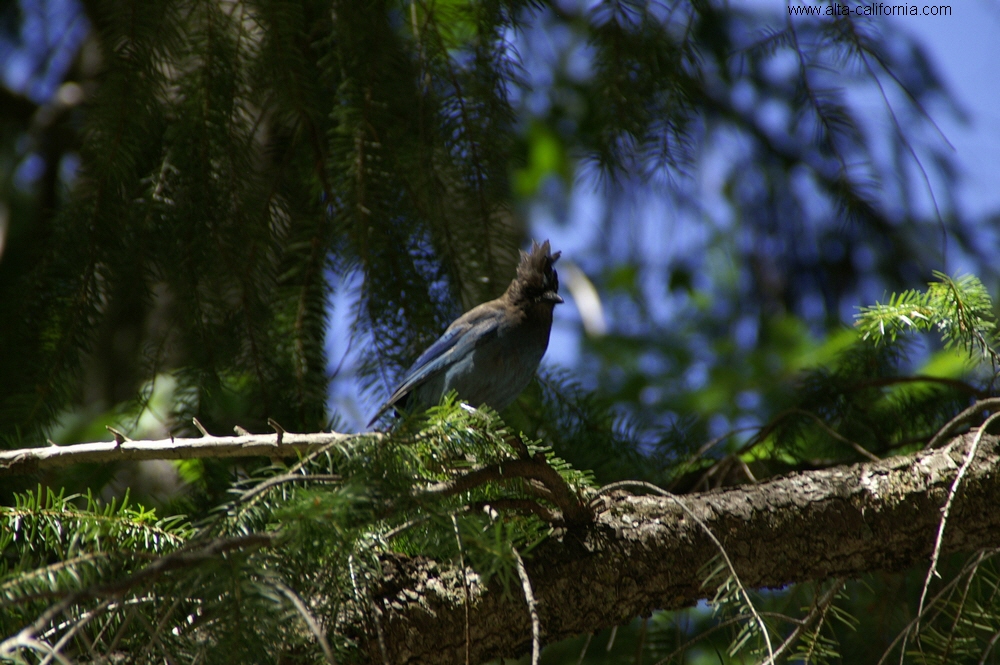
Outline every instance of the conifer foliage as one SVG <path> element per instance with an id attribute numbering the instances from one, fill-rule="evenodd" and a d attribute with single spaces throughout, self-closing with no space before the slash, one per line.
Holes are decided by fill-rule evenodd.
<path id="1" fill-rule="evenodd" d="M 4 347 L 22 351 L 4 358 L 6 375 L 23 377 L 3 386 L 3 435 L 28 440 L 70 402 L 84 368 L 85 354 L 101 340 L 102 326 L 138 320 L 126 361 L 139 381 L 176 369 L 183 412 L 229 428 L 234 411 L 250 426 L 272 417 L 303 430 L 323 427 L 327 380 L 323 342 L 331 271 L 365 274 L 360 322 L 377 342 L 370 360 L 401 362 L 455 313 L 455 296 L 468 306 L 502 290 L 515 257 L 516 237 L 504 215 L 511 114 L 505 90 L 513 66 L 500 34 L 517 8 L 487 3 L 440 8 L 389 4 L 305 2 L 170 2 L 87 6 L 102 64 L 83 118 L 80 168 L 65 200 L 32 243 L 38 260 L 4 287 L 11 326 L 4 326 Z"/>

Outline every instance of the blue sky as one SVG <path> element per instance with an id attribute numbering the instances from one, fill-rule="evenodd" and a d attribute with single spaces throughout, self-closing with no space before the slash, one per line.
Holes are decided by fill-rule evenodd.
<path id="1" fill-rule="evenodd" d="M 1000 4 L 992 0 L 962 0 L 952 2 L 952 17 L 890 17 L 882 20 L 891 21 L 920 40 L 925 46 L 940 75 L 951 89 L 957 102 L 969 115 L 968 124 L 960 124 L 946 116 L 939 119 L 939 125 L 951 144 L 963 170 L 963 184 L 960 191 L 960 201 L 967 213 L 978 216 L 997 212 L 1000 208 L 1000 92 L 1000 38 Z"/>

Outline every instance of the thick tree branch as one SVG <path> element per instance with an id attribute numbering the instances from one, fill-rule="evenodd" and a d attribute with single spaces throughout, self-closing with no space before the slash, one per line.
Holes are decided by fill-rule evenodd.
<path id="1" fill-rule="evenodd" d="M 714 594 L 714 589 L 704 586 L 704 565 L 720 553 L 707 534 L 677 503 L 682 500 L 723 544 L 743 584 L 750 588 L 778 587 L 797 582 L 835 577 L 854 578 L 876 570 L 900 570 L 926 562 L 933 548 L 945 500 L 973 439 L 965 434 L 945 448 L 881 461 L 797 474 L 756 485 L 675 498 L 614 493 L 596 499 L 596 521 L 590 526 L 568 530 L 538 547 L 526 562 L 541 623 L 542 638 L 545 643 L 615 625 L 653 610 L 685 607 Z M 532 631 L 524 599 L 492 584 L 484 586 L 474 572 L 467 570 L 468 602 L 461 570 L 451 565 L 422 558 L 390 554 L 383 558 L 384 579 L 373 597 L 382 614 L 380 620 L 389 663 L 464 663 L 467 633 L 472 662 L 524 653 L 530 648 Z M 942 539 L 942 552 L 969 551 L 1000 546 L 1000 451 L 997 437 L 985 436 L 958 489 Z M 373 662 L 383 662 L 377 646 L 370 648 Z M 466 626 L 466 601 L 471 605 Z"/>
<path id="2" fill-rule="evenodd" d="M 296 434 L 281 432 L 275 434 L 222 437 L 209 436 L 186 439 L 176 438 L 153 441 L 112 441 L 0 451 L 0 475 L 29 474 L 45 469 L 81 463 L 104 463 L 135 460 L 240 457 L 260 456 L 275 458 L 296 457 L 329 445 L 339 443 L 358 435 L 333 433 Z M 365 436 L 383 436 L 376 433 Z"/>

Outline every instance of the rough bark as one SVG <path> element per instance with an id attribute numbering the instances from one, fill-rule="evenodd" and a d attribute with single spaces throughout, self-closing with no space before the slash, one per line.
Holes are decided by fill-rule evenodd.
<path id="1" fill-rule="evenodd" d="M 946 448 L 870 463 L 796 474 L 755 485 L 680 497 L 725 547 L 743 586 L 762 588 L 839 576 L 853 578 L 877 570 L 899 570 L 930 561 L 944 505 L 956 476 L 971 447 L 974 434 L 954 439 Z M 544 643 L 618 624 L 657 609 L 682 608 L 714 594 L 714 588 L 703 586 L 706 564 L 720 553 L 707 534 L 671 497 L 616 493 L 596 499 L 597 519 L 592 525 L 558 534 L 533 552 L 527 564 L 540 616 Z M 471 663 L 525 653 L 532 637 L 526 603 L 514 588 L 509 594 L 495 584 L 482 585 L 475 574 L 467 570 L 468 594 L 460 570 L 450 564 L 390 554 L 384 558 L 384 578 L 374 597 L 376 609 L 370 621 L 368 652 L 375 663 L 464 663 L 468 647 Z M 984 436 L 955 496 L 942 541 L 942 553 L 1000 547 L 1000 451 L 996 437 Z"/>

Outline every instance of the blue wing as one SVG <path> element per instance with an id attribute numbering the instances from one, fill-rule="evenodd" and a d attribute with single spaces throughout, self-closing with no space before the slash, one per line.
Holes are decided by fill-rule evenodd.
<path id="1" fill-rule="evenodd" d="M 496 337 L 503 317 L 502 311 L 487 303 L 471 310 L 451 324 L 435 342 L 423 352 L 405 374 L 401 383 L 369 423 L 369 427 L 385 412 L 399 402 L 414 389 L 468 355 L 478 346 Z"/>

